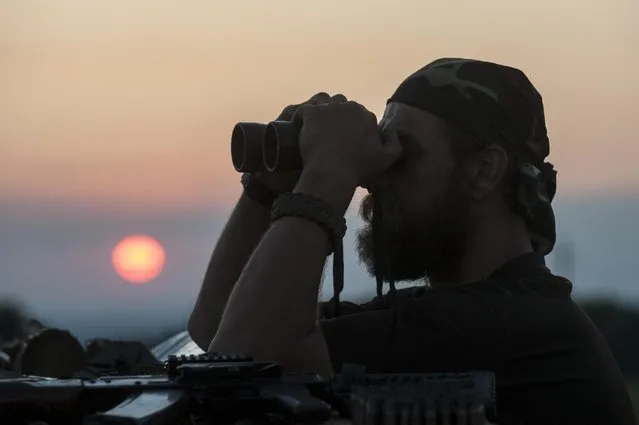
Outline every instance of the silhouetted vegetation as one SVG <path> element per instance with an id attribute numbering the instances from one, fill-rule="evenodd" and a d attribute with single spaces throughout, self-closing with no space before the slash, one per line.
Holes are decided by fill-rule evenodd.
<path id="1" fill-rule="evenodd" d="M 0 345 L 4 343 L 24 338 L 27 319 L 22 306 L 12 300 L 0 301 Z"/>
<path id="2" fill-rule="evenodd" d="M 632 309 L 622 307 L 611 301 L 599 300 L 592 300 L 581 304 L 583 308 L 598 328 L 608 343 L 622 372 L 627 378 L 639 381 L 639 311 Z"/>

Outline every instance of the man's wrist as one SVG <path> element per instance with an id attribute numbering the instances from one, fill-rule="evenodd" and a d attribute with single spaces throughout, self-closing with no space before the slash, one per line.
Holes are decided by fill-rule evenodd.
<path id="1" fill-rule="evenodd" d="M 305 170 L 302 174 L 293 192 L 307 194 L 323 200 L 333 205 L 339 214 L 344 215 L 347 210 L 354 195 L 357 185 L 354 179 L 342 173 L 335 173 L 331 174 L 330 172 L 315 170 Z"/>
<path id="2" fill-rule="evenodd" d="M 244 188 L 244 194 L 259 204 L 267 210 L 270 210 L 274 202 L 278 195 L 278 193 L 274 191 L 269 187 L 258 177 L 249 173 L 244 173 L 242 176 L 241 181 Z"/>

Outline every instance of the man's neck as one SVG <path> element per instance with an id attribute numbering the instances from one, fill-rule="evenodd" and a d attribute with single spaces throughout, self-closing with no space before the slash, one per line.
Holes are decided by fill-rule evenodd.
<path id="1" fill-rule="evenodd" d="M 468 239 L 466 253 L 458 263 L 457 272 L 453 283 L 462 284 L 486 279 L 500 267 L 515 258 L 533 251 L 526 228 L 522 220 L 516 217 L 511 217 L 504 219 L 495 219 L 478 226 Z"/>

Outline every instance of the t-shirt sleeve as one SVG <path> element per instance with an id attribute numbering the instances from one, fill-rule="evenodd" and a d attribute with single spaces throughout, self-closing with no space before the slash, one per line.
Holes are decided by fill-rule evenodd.
<path id="1" fill-rule="evenodd" d="M 461 294 L 453 292 L 430 295 L 398 307 L 382 310 L 365 311 L 322 321 L 321 326 L 329 351 L 334 372 L 339 373 L 343 364 L 364 365 L 369 373 L 432 372 L 448 372 L 468 370 L 495 370 L 498 360 L 497 355 L 501 342 L 495 322 L 486 309 Z"/>

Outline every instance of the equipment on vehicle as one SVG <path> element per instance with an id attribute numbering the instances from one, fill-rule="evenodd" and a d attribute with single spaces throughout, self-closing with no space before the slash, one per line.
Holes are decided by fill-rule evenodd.
<path id="1" fill-rule="evenodd" d="M 250 356 L 202 355 L 171 356 L 155 374 L 131 376 L 102 376 L 97 379 L 57 379 L 28 376 L 0 379 L 0 422 L 4 425 L 36 423 L 42 424 L 125 425 L 163 425 L 193 423 L 238 424 L 258 423 L 263 424 L 317 424 L 331 421 L 348 420 L 355 425 L 461 424 L 484 425 L 495 419 L 495 378 L 493 373 L 483 371 L 449 374 L 364 374 L 362 368 L 346 365 L 341 374 L 327 380 L 312 374 L 287 374 L 275 363 L 254 361 Z"/>

